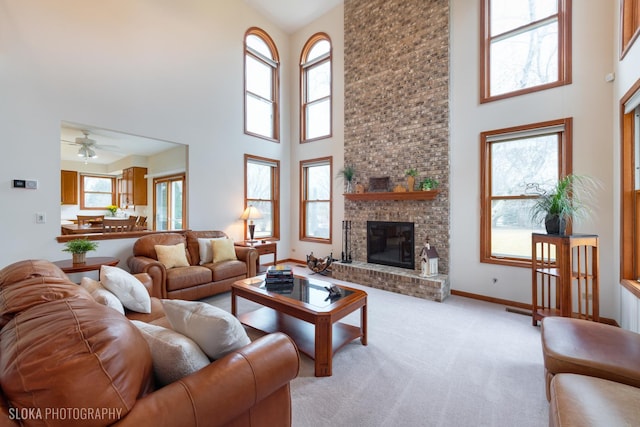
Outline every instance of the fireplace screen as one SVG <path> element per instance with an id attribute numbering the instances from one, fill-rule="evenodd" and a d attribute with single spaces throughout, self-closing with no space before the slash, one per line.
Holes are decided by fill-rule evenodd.
<path id="1" fill-rule="evenodd" d="M 367 221 L 367 262 L 372 263 L 400 267 L 410 269 L 414 269 L 414 254 L 414 224 L 410 222 L 391 222 Z"/>

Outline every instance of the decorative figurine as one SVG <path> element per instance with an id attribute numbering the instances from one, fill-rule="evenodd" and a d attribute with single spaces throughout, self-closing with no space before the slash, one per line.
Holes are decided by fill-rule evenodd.
<path id="1" fill-rule="evenodd" d="M 438 254 L 434 246 L 433 248 L 427 240 L 422 250 L 420 255 L 421 265 L 421 276 L 423 277 L 434 276 L 438 274 Z"/>

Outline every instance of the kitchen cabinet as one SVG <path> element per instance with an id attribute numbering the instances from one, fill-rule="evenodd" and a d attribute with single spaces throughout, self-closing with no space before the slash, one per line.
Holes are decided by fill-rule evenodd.
<path id="1" fill-rule="evenodd" d="M 76 171 L 61 170 L 61 204 L 66 205 L 78 205 L 78 172 Z"/>
<path id="2" fill-rule="evenodd" d="M 131 167 L 123 170 L 121 194 L 120 201 L 121 207 L 135 206 L 140 205 L 147 205 L 147 180 L 146 176 L 147 172 L 147 168 L 139 167 Z"/>

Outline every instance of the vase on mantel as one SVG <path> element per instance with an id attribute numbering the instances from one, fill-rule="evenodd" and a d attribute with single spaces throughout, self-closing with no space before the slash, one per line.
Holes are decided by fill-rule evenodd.
<path id="1" fill-rule="evenodd" d="M 415 177 L 411 176 L 409 176 L 407 177 L 408 191 L 414 191 L 415 187 Z"/>

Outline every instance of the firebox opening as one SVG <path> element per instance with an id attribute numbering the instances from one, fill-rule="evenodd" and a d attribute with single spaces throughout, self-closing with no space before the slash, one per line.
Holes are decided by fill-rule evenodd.
<path id="1" fill-rule="evenodd" d="M 399 222 L 367 221 L 367 262 L 372 263 L 393 266 L 410 269 L 414 269 L 415 250 L 414 239 L 414 224 L 411 222 Z"/>

